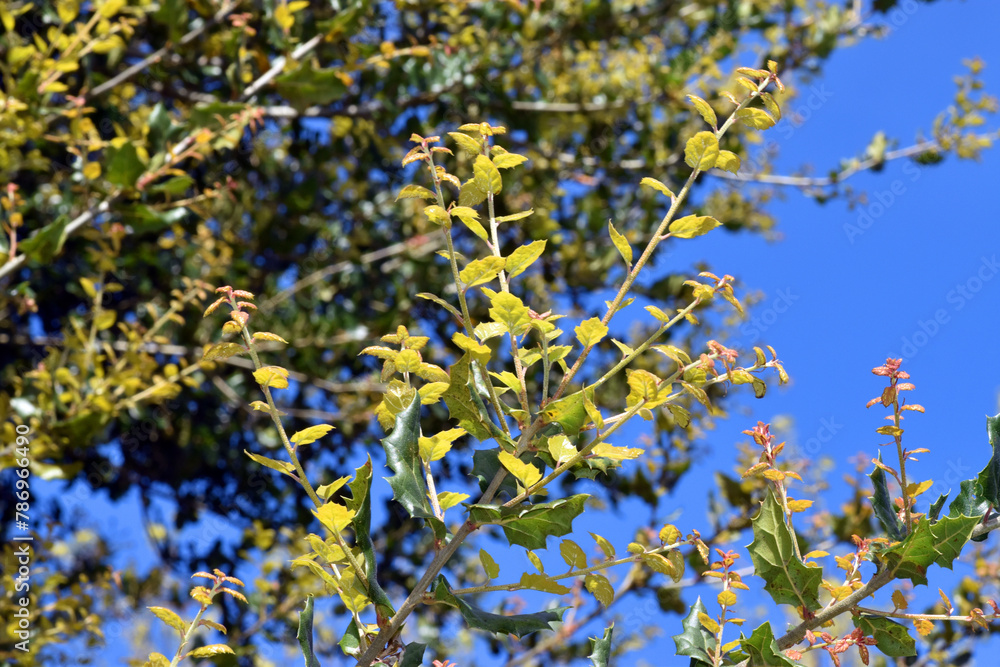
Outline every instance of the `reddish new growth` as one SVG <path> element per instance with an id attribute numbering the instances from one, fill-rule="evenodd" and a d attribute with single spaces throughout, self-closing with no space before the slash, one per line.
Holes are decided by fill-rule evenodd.
<path id="1" fill-rule="evenodd" d="M 769 431 L 770 425 L 760 421 L 753 429 L 743 431 L 743 434 L 751 436 L 758 445 L 764 448 L 763 454 L 768 463 L 773 464 L 778 451 L 772 444 L 774 437 Z"/>

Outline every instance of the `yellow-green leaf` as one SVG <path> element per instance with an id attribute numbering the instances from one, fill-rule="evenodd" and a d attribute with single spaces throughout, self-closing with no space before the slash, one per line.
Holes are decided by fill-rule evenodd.
<path id="1" fill-rule="evenodd" d="M 495 279 L 507 264 L 503 258 L 491 255 L 486 257 L 472 261 L 460 272 L 459 276 L 461 281 L 469 288 L 487 283 Z"/>
<path id="2" fill-rule="evenodd" d="M 763 109 L 755 108 L 746 108 L 739 110 L 736 114 L 738 119 L 749 127 L 760 130 L 766 130 L 775 125 L 775 119 Z"/>
<path id="3" fill-rule="evenodd" d="M 113 326 L 117 318 L 116 312 L 107 310 L 102 310 L 94 319 L 94 325 L 98 331 L 105 330 Z"/>
<path id="4" fill-rule="evenodd" d="M 483 549 L 481 549 L 479 553 L 480 560 L 486 574 L 489 579 L 495 579 L 499 573 L 499 566 L 488 552 Z"/>
<path id="5" fill-rule="evenodd" d="M 294 433 L 289 440 L 294 444 L 298 446 L 306 445 L 314 442 L 325 435 L 335 427 L 327 424 L 319 424 L 307 428 Z"/>
<path id="6" fill-rule="evenodd" d="M 631 268 L 633 254 L 631 246 L 625 236 L 618 232 L 610 220 L 608 224 L 610 235 L 613 243 L 625 261 L 628 267 Z"/>
<path id="7" fill-rule="evenodd" d="M 451 448 L 453 442 L 458 438 L 466 434 L 465 429 L 459 428 L 455 428 L 440 432 L 430 437 L 420 437 L 418 442 L 419 452 L 421 459 L 426 462 L 431 462 L 439 460 L 444 457 Z"/>
<path id="8" fill-rule="evenodd" d="M 260 464 L 283 473 L 291 475 L 294 473 L 294 467 L 290 462 L 278 461 L 244 450 L 245 452 L 251 459 Z"/>
<path id="9" fill-rule="evenodd" d="M 524 462 L 505 451 L 501 451 L 498 456 L 501 463 L 521 484 L 523 487 L 527 488 L 538 482 L 542 476 L 535 466 Z"/>
<path id="10" fill-rule="evenodd" d="M 741 161 L 738 155 L 727 150 L 721 150 L 715 164 L 715 167 L 734 174 L 737 174 L 741 166 Z"/>
<path id="11" fill-rule="evenodd" d="M 674 237 L 688 239 L 703 235 L 722 224 L 718 221 L 710 216 L 699 216 L 689 215 L 672 222 L 669 227 L 669 231 Z"/>
<path id="12" fill-rule="evenodd" d="M 717 128 L 717 117 L 713 108 L 703 98 L 690 94 L 686 97 L 688 97 L 696 109 L 706 122 L 714 128 Z"/>
<path id="13" fill-rule="evenodd" d="M 560 543 L 560 554 L 570 569 L 582 569 L 587 567 L 587 558 L 585 553 L 581 547 L 573 540 L 565 539 Z"/>
<path id="14" fill-rule="evenodd" d="M 585 579 L 585 586 L 604 607 L 608 607 L 614 599 L 614 590 L 608 579 L 602 575 L 592 573 L 587 575 Z"/>
<path id="15" fill-rule="evenodd" d="M 593 448 L 592 453 L 598 456 L 612 459 L 618 461 L 635 459 L 643 454 L 644 450 L 640 448 L 616 447 L 606 442 L 602 442 Z"/>
<path id="16" fill-rule="evenodd" d="M 408 198 L 416 198 L 430 200 L 436 199 L 435 193 L 425 187 L 413 184 L 411 184 L 404 187 L 399 193 L 396 198 L 396 201 Z"/>
<path id="17" fill-rule="evenodd" d="M 595 317 L 584 321 L 574 329 L 578 339 L 585 348 L 594 346 L 600 342 L 608 333 L 608 327 Z"/>
<path id="18" fill-rule="evenodd" d="M 501 192 L 502 188 L 502 179 L 499 171 L 492 161 L 484 155 L 478 155 L 475 160 L 474 167 L 474 181 L 480 190 L 485 193 L 490 193 L 495 195 Z"/>
<path id="19" fill-rule="evenodd" d="M 328 500 L 332 495 L 346 484 L 351 478 L 347 476 L 344 476 L 328 484 L 319 486 L 316 490 L 317 495 L 324 500 Z"/>
<path id="20" fill-rule="evenodd" d="M 547 441 L 548 451 L 557 465 L 568 460 L 577 454 L 577 449 L 564 434 L 550 436 Z"/>
<path id="21" fill-rule="evenodd" d="M 493 157 L 493 164 L 499 169 L 507 169 L 515 167 L 528 160 L 527 158 L 519 154 L 509 153 L 503 153 Z"/>
<path id="22" fill-rule="evenodd" d="M 287 378 L 288 374 L 287 370 L 281 367 L 273 366 L 265 366 L 253 372 L 253 375 L 258 384 L 264 387 L 283 388 L 287 388 L 288 384 Z"/>
<path id="23" fill-rule="evenodd" d="M 714 166 L 719 154 L 718 140 L 713 132 L 702 131 L 697 133 L 685 144 L 685 161 L 688 166 L 702 170 L 706 170 Z"/>
<path id="24" fill-rule="evenodd" d="M 439 225 L 444 225 L 446 228 L 451 226 L 451 221 L 450 214 L 443 207 L 436 205 L 431 205 L 424 208 L 424 212 L 430 221 Z"/>
<path id="25" fill-rule="evenodd" d="M 510 293 L 502 292 L 491 296 L 491 302 L 492 306 L 489 310 L 489 314 L 493 321 L 502 324 L 513 335 L 519 335 L 530 322 L 530 317 L 528 313 L 528 309 L 519 298 Z"/>
<path id="26" fill-rule="evenodd" d="M 188 627 L 186 623 L 176 613 L 169 609 L 162 607 L 155 606 L 148 608 L 155 616 L 165 623 L 179 632 L 182 636 L 187 631 Z"/>
<path id="27" fill-rule="evenodd" d="M 528 217 L 534 213 L 533 209 L 528 210 L 504 216 L 495 217 L 495 221 L 498 223 L 511 222 L 519 220 Z"/>
<path id="28" fill-rule="evenodd" d="M 440 492 L 438 495 L 438 502 L 442 511 L 445 511 L 455 506 L 469 498 L 470 496 L 466 494 L 451 492 Z"/>
<path id="29" fill-rule="evenodd" d="M 197 648 L 187 653 L 187 658 L 199 658 L 208 657 L 226 654 L 235 655 L 234 651 L 229 646 L 222 644 L 215 644 Z"/>
<path id="30" fill-rule="evenodd" d="M 660 181 L 656 179 L 648 177 L 644 177 L 640 182 L 640 184 L 654 189 L 671 198 L 675 197 L 674 193 L 664 184 Z"/>
<path id="31" fill-rule="evenodd" d="M 350 524 L 356 512 L 336 502 L 326 502 L 317 510 L 311 512 L 319 519 L 321 523 L 331 531 L 335 533 L 339 533 L 345 529 Z"/>
<path id="32" fill-rule="evenodd" d="M 470 353 L 473 358 L 481 363 L 487 363 L 491 356 L 491 351 L 489 347 L 480 343 L 460 332 L 456 332 L 452 338 L 453 342 L 460 348 Z"/>
<path id="33" fill-rule="evenodd" d="M 615 556 L 615 550 L 612 544 L 605 538 L 592 532 L 590 534 L 604 553 L 607 559 L 613 559 Z"/>
<path id="34" fill-rule="evenodd" d="M 546 244 L 546 240 L 538 240 L 529 244 L 521 246 L 515 250 L 506 259 L 505 269 L 510 277 L 514 277 L 524 272 L 544 251 Z"/>
<path id="35" fill-rule="evenodd" d="M 570 592 L 569 588 L 562 585 L 542 574 L 523 573 L 519 583 L 522 588 L 541 591 L 558 595 L 564 595 Z"/>
<path id="36" fill-rule="evenodd" d="M 220 359 L 225 359 L 237 355 L 245 353 L 246 349 L 240 344 L 229 342 L 222 342 L 214 345 L 205 352 L 203 357 L 203 361 L 208 361 Z"/>
<path id="37" fill-rule="evenodd" d="M 471 155 L 479 155 L 482 150 L 482 144 L 477 140 L 461 132 L 449 132 L 448 134 L 460 147 Z"/>

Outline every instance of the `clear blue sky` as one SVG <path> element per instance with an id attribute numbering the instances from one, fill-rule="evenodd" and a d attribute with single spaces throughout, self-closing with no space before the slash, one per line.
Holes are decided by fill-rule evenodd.
<path id="1" fill-rule="evenodd" d="M 683 479 L 675 497 L 665 499 L 664 513 L 678 509 L 674 522 L 684 530 L 705 524 L 703 493 L 717 468 L 731 473 L 732 454 L 744 428 L 785 415 L 794 419 L 794 430 L 787 435 L 791 446 L 819 445 L 808 451 L 816 458 L 829 456 L 839 463 L 831 476 L 833 503 L 847 491 L 840 476 L 851 471 L 847 459 L 859 453 L 875 456 L 880 438 L 873 433 L 884 413 L 863 408 L 866 401 L 880 392 L 883 383 L 869 372 L 888 356 L 902 356 L 917 388 L 911 398 L 928 409 L 908 421 L 907 444 L 932 449 L 910 471 L 921 479 L 944 479 L 941 492 L 980 471 L 988 455 L 984 416 L 1000 411 L 995 357 L 1000 326 L 1000 211 L 995 198 L 1000 172 L 1000 151 L 992 150 L 978 164 L 949 158 L 943 165 L 916 169 L 903 160 L 888 164 L 881 173 L 856 175 L 849 182 L 883 204 L 878 216 L 870 205 L 850 210 L 842 199 L 822 207 L 789 189 L 786 200 L 770 204 L 783 239 L 770 243 L 755 235 L 716 233 L 672 251 L 678 268 L 695 259 L 708 259 L 715 270 L 737 276 L 744 290 L 761 290 L 766 296 L 755 312 L 762 323 L 760 341 L 775 347 L 794 381 L 789 387 L 770 392 L 764 400 L 746 402 L 707 437 L 706 444 L 714 454 Z M 794 132 L 771 130 L 782 146 L 776 167 L 785 174 L 808 162 L 823 174 L 842 158 L 861 154 L 878 130 L 908 146 L 951 102 L 955 90 L 951 77 L 962 72 L 961 59 L 978 56 L 985 58 L 987 90 L 1000 94 L 1000 2 L 978 1 L 918 4 L 887 37 L 836 52 L 816 85 L 823 100 Z M 646 523 L 647 513 L 627 504 L 620 516 L 579 521 L 576 534 L 582 544 L 590 545 L 586 530 L 600 530 L 623 550 L 635 527 Z M 678 617 L 653 614 L 646 619 L 662 626 L 662 635 L 619 664 L 675 664 L 662 658 L 675 652 L 670 636 L 681 630 Z M 635 624 L 656 604 L 648 599 L 639 606 L 624 604 L 619 608 L 619 631 Z M 147 561 L 149 552 L 141 533 L 117 542 L 127 549 L 123 563 Z M 106 530 L 119 536 L 135 521 L 125 504 L 110 511 Z M 759 581 L 750 580 L 759 607 L 779 633 L 784 621 L 759 594 Z M 863 211 L 872 215 L 872 223 L 861 235 L 849 236 L 844 225 L 857 225 Z M 946 591 L 956 578 L 938 568 L 932 573 L 933 596 L 941 575 Z M 519 548 L 505 570 L 528 565 Z M 556 549 L 550 547 L 546 562 L 561 562 Z M 689 604 L 699 590 L 684 595 Z M 103 664 L 116 664 L 107 653 Z"/>

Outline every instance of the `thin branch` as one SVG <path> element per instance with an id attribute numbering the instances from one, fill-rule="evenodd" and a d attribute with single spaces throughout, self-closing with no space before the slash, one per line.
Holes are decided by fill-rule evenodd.
<path id="1" fill-rule="evenodd" d="M 176 47 L 183 47 L 199 37 L 210 28 L 222 22 L 239 5 L 238 1 L 226 4 L 210 19 L 181 37 L 176 45 L 169 44 L 159 49 L 142 60 L 82 96 L 83 101 L 86 102 L 112 89 L 153 64 L 157 63 L 172 50 Z"/>
<path id="2" fill-rule="evenodd" d="M 241 99 L 252 102 L 259 91 L 281 73 L 285 66 L 287 61 L 286 56 L 280 56 L 274 60 L 272 67 L 244 90 Z M 291 55 L 291 59 L 297 61 L 314 50 L 323 40 L 325 36 L 322 33 L 315 36 L 295 49 Z"/>

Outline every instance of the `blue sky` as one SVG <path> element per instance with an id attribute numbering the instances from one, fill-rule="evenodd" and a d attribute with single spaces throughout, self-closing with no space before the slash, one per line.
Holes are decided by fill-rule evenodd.
<path id="1" fill-rule="evenodd" d="M 988 456 L 984 417 L 1000 411 L 995 357 L 1000 319 L 1000 211 L 994 198 L 1000 172 L 1000 151 L 992 150 L 978 163 L 952 159 L 934 167 L 917 167 L 905 161 L 890 162 L 881 173 L 855 175 L 849 184 L 868 192 L 871 203 L 851 210 L 843 199 L 821 206 L 791 190 L 768 208 L 777 217 L 781 241 L 769 242 L 756 235 L 716 233 L 670 250 L 673 269 L 706 258 L 716 271 L 736 275 L 742 289 L 765 294 L 754 313 L 760 324 L 744 328 L 744 342 L 775 346 L 793 380 L 790 386 L 769 392 L 765 400 L 744 402 L 705 439 L 712 455 L 699 463 L 661 508 L 683 530 L 704 525 L 704 489 L 718 468 L 730 474 L 735 444 L 746 439 L 740 432 L 759 421 L 790 417 L 794 426 L 786 435 L 791 446 L 806 447 L 814 458 L 829 457 L 838 463 L 831 476 L 831 504 L 847 492 L 840 475 L 851 473 L 850 456 L 875 456 L 884 412 L 863 407 L 884 385 L 869 371 L 890 356 L 903 356 L 916 388 L 911 397 L 928 411 L 907 421 L 906 444 L 932 450 L 909 469 L 918 479 L 939 478 L 942 492 L 979 472 Z M 919 129 L 929 130 L 935 116 L 951 104 L 955 89 L 951 77 L 963 72 L 961 60 L 979 55 L 986 61 L 986 90 L 1000 94 L 999 4 L 993 1 L 919 3 L 886 37 L 836 52 L 813 89 L 787 107 L 809 109 L 809 119 L 792 130 L 770 130 L 781 146 L 776 171 L 788 174 L 806 162 L 823 174 L 845 157 L 860 155 L 878 130 L 908 146 Z M 598 517 L 579 521 L 575 535 L 582 545 L 589 546 L 588 530 L 600 530 L 623 551 L 635 528 L 647 522 L 647 513 L 627 504 L 613 521 Z M 653 615 L 647 619 L 662 625 L 662 636 L 619 662 L 626 666 L 643 659 L 657 665 L 675 649 L 669 637 L 681 630 L 678 617 Z M 126 561 L 143 562 L 151 555 L 140 534 L 121 539 Z M 779 632 L 784 620 L 760 594 L 757 580 L 747 608 L 761 610 Z M 136 524 L 124 504 L 110 513 L 106 533 L 122 535 L 122 528 Z M 622 605 L 618 631 L 642 619 L 650 602 Z M 923 599 L 935 598 L 938 584 L 947 590 L 956 576 L 937 569 Z M 500 563 L 507 573 L 529 565 L 518 548 Z M 873 220 L 861 235 L 851 234 L 845 226 L 858 226 L 864 212 Z M 561 562 L 557 549 L 550 547 L 545 562 Z M 684 593 L 687 603 L 710 588 Z M 802 107 L 812 93 L 815 105 Z"/>

